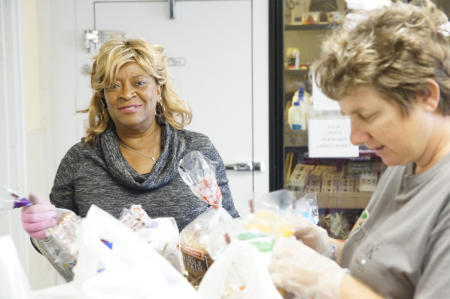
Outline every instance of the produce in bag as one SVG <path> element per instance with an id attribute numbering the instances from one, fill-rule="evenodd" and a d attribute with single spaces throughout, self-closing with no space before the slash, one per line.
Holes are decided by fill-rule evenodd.
<path id="1" fill-rule="evenodd" d="M 170 262 L 180 273 L 184 273 L 184 266 L 183 266 L 179 243 L 179 231 L 175 219 L 172 217 L 168 217 L 150 218 L 141 205 L 133 205 L 129 208 L 124 208 L 119 219 L 123 223 L 134 231 L 150 245 L 160 254 Z"/>
<path id="2" fill-rule="evenodd" d="M 232 218 L 226 210 L 222 208 L 222 194 L 216 180 L 215 172 L 215 168 L 210 160 L 205 157 L 198 151 L 194 151 L 189 153 L 180 161 L 178 169 L 181 177 L 199 199 L 203 200 L 211 206 L 196 218 L 181 231 L 180 236 L 180 242 L 184 265 L 188 275 L 188 280 L 192 285 L 197 286 L 213 261 L 208 251 L 208 244 L 217 232 L 219 227 L 232 220 Z"/>

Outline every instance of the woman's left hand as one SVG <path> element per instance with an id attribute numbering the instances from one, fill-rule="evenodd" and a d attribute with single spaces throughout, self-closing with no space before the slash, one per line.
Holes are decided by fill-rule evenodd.
<path id="1" fill-rule="evenodd" d="M 303 296 L 307 298 L 323 299 L 324 298 L 339 298 L 342 279 L 348 270 L 342 268 L 334 261 L 318 253 L 301 242 L 293 238 L 280 238 L 274 246 L 272 260 L 269 269 L 273 280 L 277 286 L 298 296 Z"/>

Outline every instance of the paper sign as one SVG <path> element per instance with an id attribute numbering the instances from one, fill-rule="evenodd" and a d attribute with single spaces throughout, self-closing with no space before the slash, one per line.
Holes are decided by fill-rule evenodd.
<path id="1" fill-rule="evenodd" d="M 358 157 L 359 155 L 359 147 L 351 144 L 350 139 L 350 133 L 351 129 L 350 124 L 350 119 L 346 117 L 338 116 L 334 117 L 311 119 L 310 117 L 308 124 L 308 147 L 309 157 L 316 158 L 321 158 Z"/>
<path id="2" fill-rule="evenodd" d="M 314 80 L 314 76 L 312 76 L 313 80 L 312 85 L 313 110 L 318 111 L 340 111 L 340 107 L 337 101 L 331 99 L 327 97 L 317 85 Z"/>

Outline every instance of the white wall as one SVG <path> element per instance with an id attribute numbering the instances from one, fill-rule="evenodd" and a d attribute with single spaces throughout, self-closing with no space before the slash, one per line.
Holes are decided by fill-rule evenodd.
<path id="1" fill-rule="evenodd" d="M 24 105 L 22 48 L 20 14 L 20 1 L 12 0 L 1 0 L 0 5 L 0 138 L 1 142 L 0 151 L 0 189 L 5 185 L 22 192 L 27 192 L 27 172 Z M 28 256 L 27 252 L 29 241 L 21 226 L 20 211 L 0 211 L 0 235 L 11 235 L 18 251 L 18 255 L 26 273 L 28 270 Z"/>
<path id="2" fill-rule="evenodd" d="M 46 0 L 22 0 L 22 8 L 21 12 L 22 22 L 23 55 L 24 67 L 24 88 L 26 108 L 26 127 L 28 174 L 28 190 L 43 198 L 48 198 L 56 168 L 56 164 L 53 158 L 52 120 L 51 89 L 52 89 L 50 68 L 51 64 L 51 48 L 49 44 L 50 11 L 50 3 Z M 29 274 L 31 287 L 37 289 L 54 285 L 58 280 L 58 276 L 46 259 L 29 246 L 29 259 L 30 263 Z"/>

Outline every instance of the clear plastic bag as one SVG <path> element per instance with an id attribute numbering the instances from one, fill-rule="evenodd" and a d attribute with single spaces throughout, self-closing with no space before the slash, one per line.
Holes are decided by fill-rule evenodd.
<path id="1" fill-rule="evenodd" d="M 302 217 L 308 220 L 314 224 L 317 224 L 318 220 L 318 207 L 315 193 L 308 193 L 298 198 L 295 192 L 282 189 L 264 195 L 256 200 L 255 211 L 246 218 L 246 229 L 259 231 L 270 235 L 276 238 L 281 236 L 284 237 L 289 237 L 294 233 L 294 229 L 290 223 L 291 218 Z"/>
<path id="2" fill-rule="evenodd" d="M 41 252 L 63 278 L 67 281 L 71 281 L 74 277 L 72 270 L 77 261 L 78 251 L 76 240 L 79 233 L 81 222 L 81 218 L 71 211 L 64 209 L 57 209 L 57 224 L 47 230 L 47 238 L 39 240 L 34 239 L 32 240 Z"/>
<path id="3" fill-rule="evenodd" d="M 72 269 L 76 263 L 78 250 L 75 244 L 75 242 L 80 225 L 81 218 L 71 211 L 64 209 L 56 209 L 57 213 L 57 225 L 47 229 L 47 238 L 39 240 L 32 239 L 32 242 L 37 246 L 39 250 L 63 278 L 67 281 L 73 280 Z M 4 190 L 0 192 L 0 210 L 8 210 L 30 206 L 34 203 L 26 197 L 15 191 L 10 188 L 4 187 Z"/>
<path id="4" fill-rule="evenodd" d="M 210 205 L 208 209 L 196 218 L 181 231 L 180 236 L 180 242 L 185 268 L 188 273 L 188 280 L 194 285 L 198 285 L 207 270 L 213 261 L 211 256 L 208 251 L 208 247 L 211 242 L 210 240 L 216 235 L 220 227 L 233 219 L 226 210 L 222 208 L 222 194 L 220 188 L 217 183 L 215 173 L 215 168 L 212 162 L 205 157 L 198 151 L 194 151 L 189 153 L 180 161 L 178 169 L 181 177 L 199 199 L 204 201 Z"/>
<path id="5" fill-rule="evenodd" d="M 178 172 L 179 170 L 180 175 L 184 181 L 190 188 L 195 195 L 206 202 L 213 207 L 217 209 L 221 206 L 222 194 L 216 180 L 215 169 L 214 163 L 204 156 L 198 151 L 192 151 L 185 156 L 179 163 Z"/>
<path id="6" fill-rule="evenodd" d="M 228 236 L 230 241 L 237 240 L 244 242 L 253 246 L 260 254 L 265 265 L 268 266 L 272 258 L 272 251 L 276 239 L 282 237 L 286 238 L 294 235 L 298 222 L 303 222 L 312 226 L 318 221 L 318 208 L 315 194 L 306 194 L 297 199 L 296 193 L 286 190 L 279 190 L 264 195 L 256 200 L 255 208 L 253 212 L 243 219 L 235 219 L 215 228 L 215 234 L 210 234 L 208 238 L 203 243 L 211 257 L 215 259 L 220 256 L 227 246 L 224 235 Z"/>
<path id="7" fill-rule="evenodd" d="M 184 273 L 184 268 L 179 243 L 179 232 L 178 227 L 174 218 L 170 217 L 150 218 L 146 212 L 142 209 L 141 205 L 133 205 L 129 208 L 124 208 L 119 219 L 119 220 L 131 229 L 141 237 L 159 253 L 171 263 L 180 273 Z"/>

